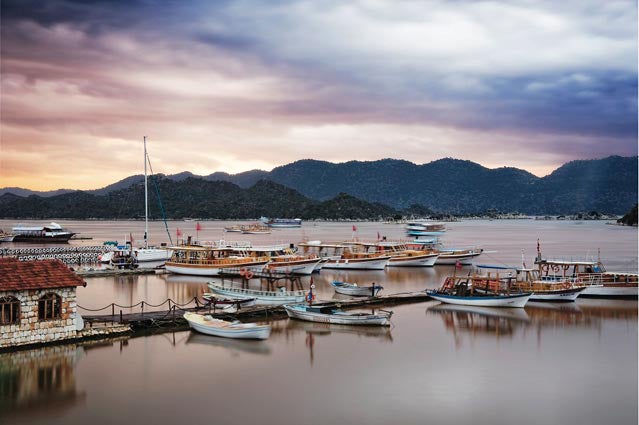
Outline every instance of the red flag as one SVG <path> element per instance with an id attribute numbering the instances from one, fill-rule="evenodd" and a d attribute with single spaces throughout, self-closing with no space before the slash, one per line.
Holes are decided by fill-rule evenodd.
<path id="1" fill-rule="evenodd" d="M 357 231 L 357 228 L 354 224 L 352 227 L 352 231 L 354 232 Z"/>
<path id="2" fill-rule="evenodd" d="M 460 261 L 458 259 L 455 265 L 457 269 L 461 269 L 462 267 L 462 265 Z"/>
<path id="3" fill-rule="evenodd" d="M 178 237 L 182 236 L 182 232 L 178 227 L 176 231 L 176 236 Z"/>
<path id="4" fill-rule="evenodd" d="M 196 224 L 196 231 L 198 231 L 202 230 L 202 227 L 200 223 L 198 221 Z"/>

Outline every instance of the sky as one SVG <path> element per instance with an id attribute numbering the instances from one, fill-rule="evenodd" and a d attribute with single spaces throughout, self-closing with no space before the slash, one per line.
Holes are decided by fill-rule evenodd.
<path id="1" fill-rule="evenodd" d="M 394 158 L 421 164 L 448 157 L 473 161 L 489 168 L 513 166 L 543 177 L 569 160 L 637 155 L 637 1 L 592 0 L 430 1 L 413 0 L 295 1 L 159 1 L 1 0 L 0 187 L 16 186 L 37 190 L 98 188 L 143 171 L 143 137 L 147 135 L 149 157 L 155 173 L 175 174 L 186 170 L 203 176 L 218 171 L 233 173 L 274 167 L 307 158 L 337 162 Z"/>

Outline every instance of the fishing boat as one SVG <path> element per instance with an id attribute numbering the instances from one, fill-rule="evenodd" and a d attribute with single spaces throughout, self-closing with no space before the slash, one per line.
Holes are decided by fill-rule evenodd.
<path id="1" fill-rule="evenodd" d="M 355 283 L 351 283 L 336 281 L 330 282 L 334 289 L 336 293 L 353 296 L 376 296 L 383 288 L 382 286 L 373 284 L 369 286 L 359 286 Z"/>
<path id="2" fill-rule="evenodd" d="M 245 268 L 252 272 L 258 271 L 269 262 L 269 257 L 250 257 L 237 255 L 234 247 L 222 246 L 181 245 L 172 247 L 172 257 L 165 264 L 166 270 L 171 273 L 205 276 L 214 276 L 218 275 L 225 270 L 232 269 Z"/>
<path id="3" fill-rule="evenodd" d="M 367 325 L 390 326 L 390 319 L 393 313 L 381 310 L 379 314 L 367 313 L 349 313 L 338 309 L 334 306 L 316 306 L 300 304 L 283 306 L 290 318 L 314 322 L 348 325 Z"/>
<path id="4" fill-rule="evenodd" d="M 254 298 L 257 305 L 281 305 L 289 303 L 295 303 L 304 301 L 306 296 L 306 292 L 302 290 L 288 291 L 284 287 L 280 287 L 277 291 L 268 291 L 237 287 L 230 285 L 225 285 L 222 283 L 212 281 L 208 283 L 209 290 L 219 296 L 240 299 Z"/>
<path id="5" fill-rule="evenodd" d="M 447 277 L 442 285 L 439 289 L 426 291 L 427 295 L 438 301 L 450 304 L 484 307 L 504 307 L 523 308 L 530 298 L 532 294 L 529 292 L 517 292 L 508 288 L 503 288 L 503 282 L 498 279 L 475 275 L 473 276 L 464 276 L 460 277 L 456 276 Z"/>
<path id="6" fill-rule="evenodd" d="M 540 278 L 551 282 L 556 280 L 569 279 L 579 280 L 585 288 L 579 295 L 580 297 L 603 298 L 637 299 L 639 295 L 639 274 L 635 273 L 607 271 L 600 258 L 580 260 L 548 259 L 542 257 L 539 240 L 537 246 L 537 256 L 534 261 Z"/>
<path id="7" fill-rule="evenodd" d="M 384 270 L 392 256 L 381 253 L 375 253 L 357 252 L 353 245 L 341 243 L 335 244 L 324 244 L 319 241 L 309 241 L 298 244 L 302 249 L 304 253 L 313 253 L 326 260 L 322 267 L 326 269 L 345 269 L 368 270 Z"/>
<path id="8" fill-rule="evenodd" d="M 57 223 L 51 222 L 50 224 L 39 226 L 32 226 L 20 224 L 12 228 L 12 233 L 15 235 L 12 242 L 55 243 L 67 243 L 76 233 L 67 230 Z"/>
<path id="9" fill-rule="evenodd" d="M 204 334 L 221 337 L 239 339 L 255 339 L 262 340 L 267 339 L 270 335 L 271 329 L 270 325 L 259 325 L 252 323 L 243 323 L 236 321 L 232 322 L 214 318 L 209 315 L 202 315 L 194 313 L 186 312 L 183 317 L 188 323 L 191 329 Z"/>

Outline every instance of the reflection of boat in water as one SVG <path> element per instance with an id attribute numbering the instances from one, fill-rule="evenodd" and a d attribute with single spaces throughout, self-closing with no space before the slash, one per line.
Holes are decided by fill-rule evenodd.
<path id="1" fill-rule="evenodd" d="M 354 326 L 303 321 L 293 320 L 289 320 L 286 327 L 286 330 L 302 330 L 319 336 L 324 335 L 329 335 L 332 333 L 336 333 L 353 334 L 362 337 L 369 337 L 392 342 L 391 328 L 379 326 Z"/>
<path id="2" fill-rule="evenodd" d="M 186 340 L 186 344 L 199 344 L 225 348 L 233 352 L 235 351 L 261 355 L 268 355 L 272 352 L 267 342 L 260 340 L 242 340 L 236 339 L 214 338 L 201 334 L 193 332 L 190 332 L 188 339 Z"/>

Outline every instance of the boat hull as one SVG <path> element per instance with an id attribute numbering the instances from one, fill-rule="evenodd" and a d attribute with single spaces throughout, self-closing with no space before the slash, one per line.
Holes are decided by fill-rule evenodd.
<path id="1" fill-rule="evenodd" d="M 638 288 L 636 285 L 623 285 L 606 284 L 602 285 L 592 285 L 586 286 L 586 289 L 580 293 L 579 297 L 590 298 L 609 298 L 632 299 L 637 299 L 639 295 Z"/>
<path id="2" fill-rule="evenodd" d="M 312 274 L 315 269 L 320 265 L 321 260 L 319 257 L 315 259 L 305 260 L 286 262 L 271 262 L 267 265 L 268 269 L 276 272 L 285 273 L 290 273 L 302 275 L 308 275 Z"/>
<path id="3" fill-rule="evenodd" d="M 149 262 L 166 261 L 170 259 L 172 255 L 172 250 L 165 249 L 145 248 L 141 248 L 134 251 L 135 255 L 138 262 Z"/>
<path id="4" fill-rule="evenodd" d="M 289 317 L 296 319 L 313 322 L 324 323 L 347 325 L 358 325 L 369 326 L 373 325 L 378 326 L 390 326 L 390 315 L 363 315 L 351 316 L 346 314 L 342 315 L 338 314 L 327 314 L 311 312 L 299 310 L 292 306 L 285 305 L 284 307 Z"/>
<path id="5" fill-rule="evenodd" d="M 41 243 L 67 243 L 75 233 L 67 233 L 65 234 L 56 235 L 50 236 L 36 236 L 22 235 L 18 234 L 13 237 L 13 242 Z"/>
<path id="6" fill-rule="evenodd" d="M 557 302 L 574 302 L 580 294 L 584 291 L 585 287 L 577 287 L 575 288 L 556 290 L 542 291 L 534 292 L 531 296 L 530 301 Z"/>
<path id="7" fill-rule="evenodd" d="M 216 283 L 210 282 L 208 285 L 211 292 L 215 294 L 231 298 L 247 299 L 248 298 L 255 298 L 257 305 L 281 305 L 289 303 L 297 303 L 305 301 L 306 293 L 303 291 L 285 291 L 287 292 L 253 290 L 249 289 L 230 287 L 225 287 Z"/>
<path id="8" fill-rule="evenodd" d="M 351 285 L 346 286 L 338 284 L 335 282 L 330 282 L 331 286 L 333 286 L 335 292 L 340 294 L 352 296 L 369 296 L 367 297 L 376 296 L 383 288 L 382 286 L 374 285 L 374 291 L 372 286 L 364 287 L 357 286 Z"/>
<path id="9" fill-rule="evenodd" d="M 165 264 L 165 269 L 171 273 L 191 275 L 202 276 L 216 276 L 228 269 L 236 270 L 238 268 L 245 268 L 252 271 L 259 271 L 268 262 L 255 262 L 230 264 L 223 266 L 219 265 L 201 264 L 189 264 L 167 261 Z"/>
<path id="10" fill-rule="evenodd" d="M 456 305 L 461 305 L 485 307 L 496 307 L 519 308 L 523 308 L 530 298 L 531 297 L 531 293 L 513 295 L 493 296 L 467 297 L 463 297 L 451 295 L 438 294 L 433 291 L 427 291 L 427 294 L 434 299 L 441 302 Z"/>
<path id="11" fill-rule="evenodd" d="M 452 253 L 441 253 L 434 264 L 438 265 L 454 265 L 458 264 L 465 265 L 472 265 L 473 259 L 482 253 L 474 250 L 473 252 L 460 254 Z"/>
<path id="12" fill-rule="evenodd" d="M 329 259 L 322 267 L 326 269 L 348 269 L 371 270 L 384 270 L 390 259 L 390 257 L 376 257 L 378 258 L 355 259 Z"/>
<path id="13" fill-rule="evenodd" d="M 388 267 L 430 267 L 434 266 L 440 254 L 427 254 L 425 255 L 416 256 L 408 257 L 404 257 L 400 256 L 391 258 L 388 264 Z"/>

